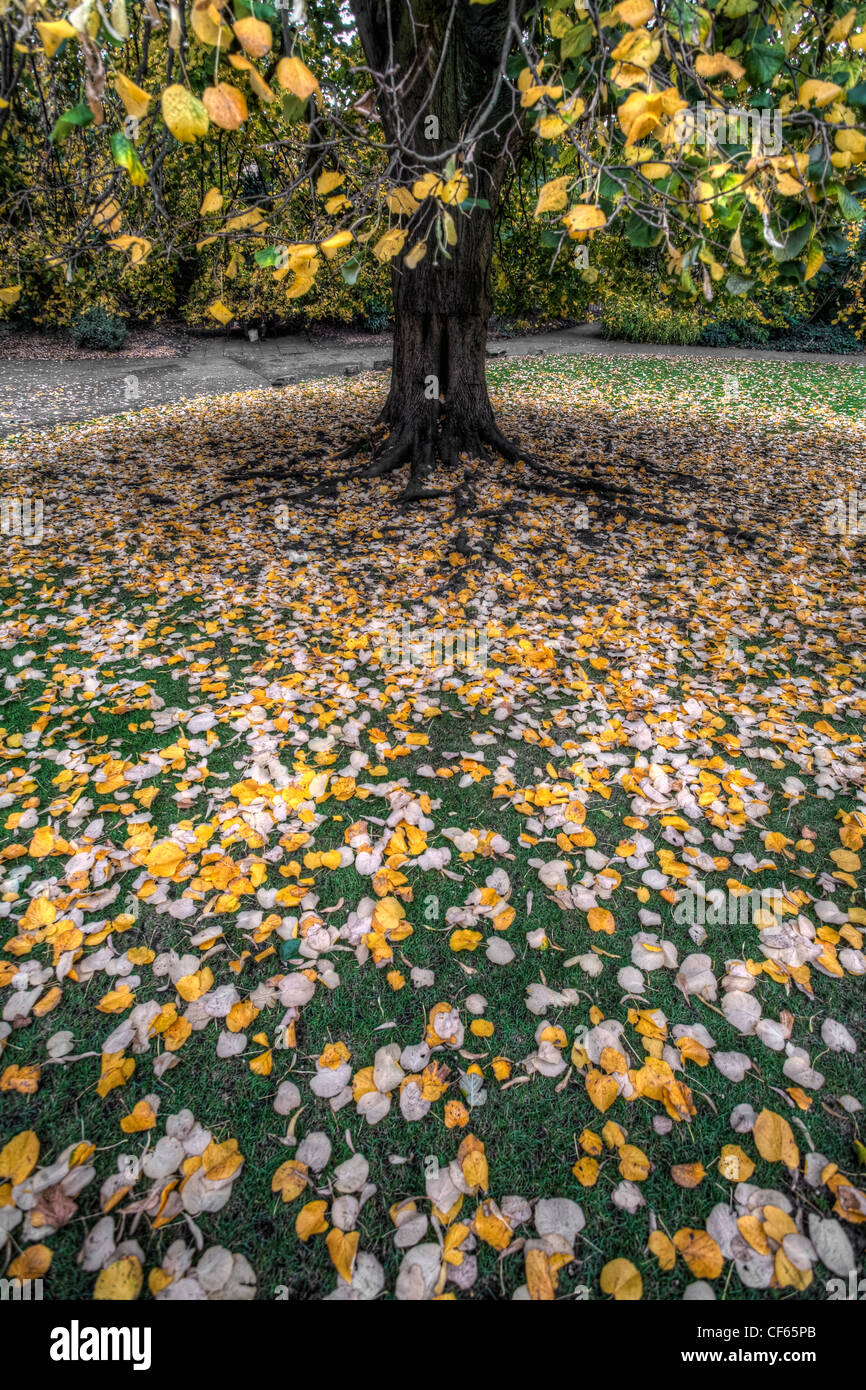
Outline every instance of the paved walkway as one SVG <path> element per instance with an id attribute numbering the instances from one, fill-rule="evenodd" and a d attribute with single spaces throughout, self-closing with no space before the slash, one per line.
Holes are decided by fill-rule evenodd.
<path id="1" fill-rule="evenodd" d="M 194 397 L 266 386 L 276 386 L 334 375 L 346 375 L 389 366 L 390 347 L 381 345 L 328 343 L 298 334 L 250 342 L 242 338 L 195 339 L 190 350 L 174 358 L 87 359 L 64 362 L 0 360 L 0 436 L 27 427 L 47 427 L 64 422 L 89 419 Z M 749 349 L 684 347 L 604 341 L 596 324 L 521 338 L 490 340 L 489 353 L 498 356 L 593 354 L 794 361 L 864 367 L 866 353 L 842 357 L 822 354 L 786 353 Z"/>

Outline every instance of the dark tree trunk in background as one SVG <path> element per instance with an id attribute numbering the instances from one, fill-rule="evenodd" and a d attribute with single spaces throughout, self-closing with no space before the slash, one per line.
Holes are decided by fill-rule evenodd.
<path id="1" fill-rule="evenodd" d="M 426 202 L 409 224 L 404 251 L 394 260 L 392 272 L 395 325 L 391 389 L 381 417 L 391 427 L 386 452 L 372 472 L 382 473 L 410 461 L 415 489 L 436 457 L 456 469 L 460 452 L 476 453 L 485 443 L 513 457 L 516 452 L 497 430 L 487 391 L 485 368 L 495 214 L 502 186 L 521 141 L 520 113 L 510 91 L 496 91 L 509 8 L 458 1 L 453 14 L 449 0 L 403 0 L 353 0 L 352 6 L 369 66 L 386 80 L 377 84 L 378 110 L 390 145 L 402 135 L 407 149 L 402 161 L 411 171 L 397 180 L 405 185 L 425 171 L 441 174 L 445 154 L 485 111 L 464 169 L 470 185 L 469 196 L 488 203 L 465 214 L 451 207 L 459 238 L 445 257 L 434 235 L 427 235 L 427 256 L 411 271 L 402 261 L 430 218 L 431 202 Z M 425 136 L 426 117 L 438 120 L 438 140 Z M 401 92 L 395 103 L 386 75 Z M 441 64 L 431 99 L 430 85 Z"/>

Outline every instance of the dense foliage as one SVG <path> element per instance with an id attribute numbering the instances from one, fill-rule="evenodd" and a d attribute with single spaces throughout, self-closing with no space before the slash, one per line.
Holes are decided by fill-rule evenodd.
<path id="1" fill-rule="evenodd" d="M 389 148 L 374 110 L 390 79 L 366 68 L 347 8 L 330 3 L 284 8 L 258 4 L 114 0 L 110 12 L 89 0 L 70 11 L 54 0 L 33 7 L 3 0 L 0 34 L 3 78 L 0 132 L 0 301 L 38 323 L 63 323 L 94 303 L 139 319 L 179 311 L 189 322 L 286 320 L 300 305 L 307 318 L 349 318 L 370 303 L 387 304 L 386 271 L 400 260 L 410 271 L 425 256 L 446 257 L 478 198 L 471 140 L 434 152 L 423 168 L 402 148 Z M 547 314 L 579 314 L 590 296 L 609 298 L 616 290 L 571 258 L 609 226 L 633 249 L 655 251 L 660 275 L 685 302 L 752 293 L 765 265 L 794 290 L 811 282 L 842 248 L 846 226 L 862 221 L 865 5 L 776 5 L 763 1 L 624 0 L 608 11 L 549 0 L 514 10 L 506 59 L 490 81 L 509 90 L 526 134 L 500 225 L 494 272 L 499 312 L 522 316 L 528 303 Z M 461 12 L 484 6 L 455 0 Z"/>

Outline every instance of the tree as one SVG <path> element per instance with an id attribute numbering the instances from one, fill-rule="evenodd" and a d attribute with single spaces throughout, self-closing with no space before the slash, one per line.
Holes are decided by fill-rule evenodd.
<path id="1" fill-rule="evenodd" d="M 391 388 L 380 419 L 391 427 L 387 450 L 373 471 L 384 472 L 411 460 L 416 492 L 437 456 L 460 477 L 459 453 L 477 453 L 485 444 L 514 457 L 516 448 L 502 437 L 494 419 L 486 384 L 486 342 L 491 303 L 490 276 L 496 211 L 508 168 L 520 158 L 526 136 L 517 90 L 505 80 L 505 68 L 516 47 L 518 32 L 514 4 L 488 5 L 460 3 L 449 6 L 429 0 L 411 7 L 397 0 L 354 0 L 353 13 L 376 87 L 377 102 L 397 183 L 412 186 L 414 207 L 406 200 L 408 241 L 418 248 L 437 235 L 438 253 L 426 254 L 410 268 L 395 258 L 392 271 L 395 326 Z M 442 219 L 430 230 L 429 200 L 416 197 L 426 185 L 438 200 Z M 447 208 L 456 204 L 463 211 L 459 232 Z"/>
<path id="2" fill-rule="evenodd" d="M 0 219 L 15 238 L 40 200 L 51 210 L 44 254 L 54 264 L 112 250 L 141 265 L 158 245 L 163 256 L 212 245 L 220 256 L 251 250 L 260 269 L 285 282 L 288 299 L 310 295 L 335 266 L 350 284 L 369 257 L 392 266 L 395 315 L 394 367 L 369 476 L 409 466 L 406 499 L 442 494 L 428 482 L 435 464 L 445 465 L 445 490 L 460 490 L 470 458 L 489 446 L 514 461 L 521 449 L 497 428 L 487 393 L 485 359 L 494 221 L 505 178 L 537 140 L 560 171 L 541 188 L 535 212 L 553 261 L 608 226 L 622 227 L 631 246 L 659 249 L 675 292 L 686 300 L 748 294 L 759 266 L 771 261 L 781 277 L 803 284 L 845 246 L 845 226 L 863 218 L 866 3 L 756 0 L 622 0 L 606 12 L 584 0 L 352 0 L 353 25 L 334 2 L 278 8 L 259 0 L 115 0 L 109 11 L 89 0 L 67 13 L 58 0 L 44 0 L 39 18 L 23 0 L 6 0 L 0 28 L 4 107 L 0 108 Z M 180 218 L 166 200 L 173 181 L 199 188 L 192 208 Z M 222 323 L 234 318 L 222 270 L 210 313 Z M 15 284 L 0 293 L 14 303 Z"/>

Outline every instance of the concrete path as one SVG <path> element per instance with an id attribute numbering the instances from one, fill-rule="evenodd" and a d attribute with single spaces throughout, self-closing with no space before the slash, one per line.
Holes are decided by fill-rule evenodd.
<path id="1" fill-rule="evenodd" d="M 391 347 L 385 343 L 346 345 L 296 334 L 250 342 L 246 339 L 218 337 L 194 340 L 190 348 L 175 358 L 131 358 L 72 360 L 66 362 L 0 360 L 0 436 L 28 427 L 49 427 L 58 423 L 88 419 L 164 404 L 201 395 L 219 394 L 266 386 L 280 386 L 305 380 L 388 367 Z M 491 340 L 487 348 L 492 356 L 513 356 L 588 354 L 763 360 L 786 362 L 794 361 L 864 367 L 866 353 L 847 356 L 776 352 L 750 349 L 686 347 L 604 341 L 596 324 L 587 325 L 521 338 Z"/>

